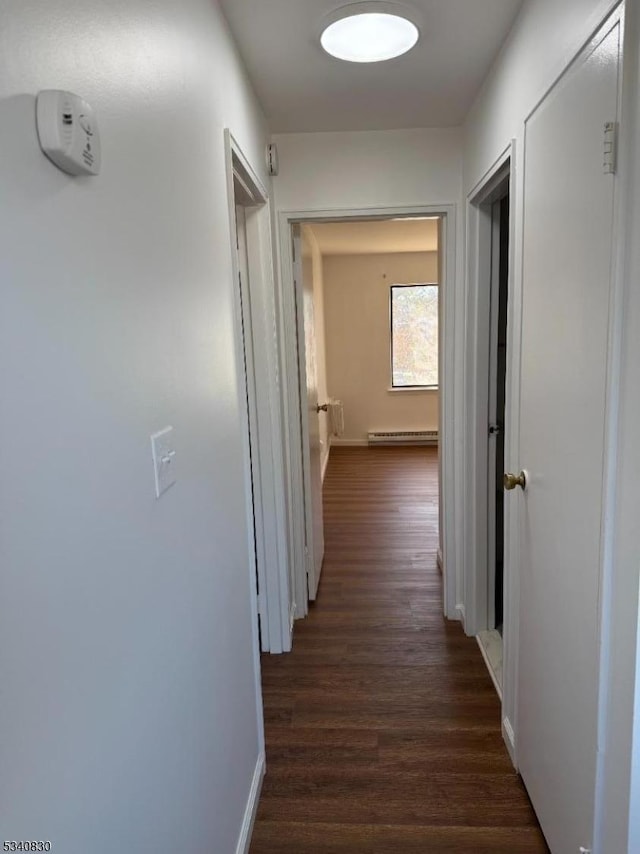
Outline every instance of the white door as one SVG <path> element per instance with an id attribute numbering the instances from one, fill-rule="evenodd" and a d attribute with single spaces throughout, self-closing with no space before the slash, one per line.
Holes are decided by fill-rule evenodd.
<path id="1" fill-rule="evenodd" d="M 245 383 L 249 433 L 248 442 L 251 482 L 251 499 L 253 511 L 253 532 L 255 551 L 261 650 L 266 651 L 270 649 L 268 617 L 266 606 L 266 556 L 264 552 L 264 523 L 260 499 L 262 488 L 259 458 L 258 424 L 255 379 L 256 375 L 253 345 L 253 324 L 251 310 L 246 233 L 246 219 L 244 206 L 236 204 L 236 242 L 238 258 L 238 282 L 242 328 L 243 368 Z"/>
<path id="2" fill-rule="evenodd" d="M 521 551 L 520 649 L 518 687 L 517 753 L 519 768 L 553 854 L 573 854 L 592 845 L 597 739 L 597 696 L 599 673 L 599 596 L 603 494 L 604 428 L 615 177 L 603 171 L 604 123 L 616 120 L 621 46 L 620 25 L 616 22 L 604 29 L 552 90 L 526 124 L 520 466 L 528 472 L 527 489 L 510 498 L 519 502 Z"/>
<path id="3" fill-rule="evenodd" d="M 294 274 L 296 289 L 298 324 L 298 337 L 304 482 L 308 593 L 310 601 L 316 599 L 324 554 L 324 538 L 319 408 L 316 359 L 316 334 L 314 304 L 313 265 L 310 245 L 302 227 L 293 225 L 294 253 Z"/>

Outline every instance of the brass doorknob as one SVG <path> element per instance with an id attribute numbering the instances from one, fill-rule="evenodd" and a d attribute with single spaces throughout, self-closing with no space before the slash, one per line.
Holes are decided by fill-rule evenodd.
<path id="1" fill-rule="evenodd" d="M 503 477 L 504 490 L 513 490 L 519 485 L 524 491 L 526 484 L 526 476 L 524 471 L 522 471 L 517 475 L 510 473 L 505 473 Z"/>

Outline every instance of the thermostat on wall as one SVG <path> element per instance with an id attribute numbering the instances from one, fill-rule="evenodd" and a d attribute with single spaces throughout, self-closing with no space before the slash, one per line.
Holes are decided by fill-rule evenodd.
<path id="1" fill-rule="evenodd" d="M 40 145 L 46 156 L 61 170 L 72 175 L 96 175 L 100 172 L 101 155 L 100 140 L 96 119 L 92 107 L 80 97 L 72 93 L 60 90 L 42 90 L 37 97 L 36 108 L 37 128 Z"/>

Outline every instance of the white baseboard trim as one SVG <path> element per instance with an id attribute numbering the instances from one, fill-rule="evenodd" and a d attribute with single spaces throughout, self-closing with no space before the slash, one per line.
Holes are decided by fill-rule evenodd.
<path id="1" fill-rule="evenodd" d="M 503 699 L 502 686 L 499 684 L 489 658 L 482 639 L 480 635 L 476 635 L 476 640 L 488 671 L 501 702 Z"/>
<path id="2" fill-rule="evenodd" d="M 457 619 L 462 623 L 464 629 L 466 616 L 464 604 L 460 603 L 456 605 L 455 610 Z"/>
<path id="3" fill-rule="evenodd" d="M 236 854 L 248 854 L 254 825 L 264 776 L 266 768 L 265 759 L 265 754 L 261 753 L 258 758 L 255 769 L 248 800 L 246 807 L 243 821 L 236 849 Z"/>
<path id="4" fill-rule="evenodd" d="M 332 446 L 341 446 L 364 447 L 368 447 L 368 439 L 349 439 L 339 438 L 333 437 L 331 443 Z"/>
<path id="5" fill-rule="evenodd" d="M 511 723 L 507 717 L 504 717 L 502 721 L 502 735 L 510 757 L 514 767 L 517 771 L 515 744 L 515 734 Z"/>
<path id="6" fill-rule="evenodd" d="M 332 442 L 329 446 L 326 454 L 322 463 L 321 476 L 321 480 L 323 484 L 324 482 L 326 473 L 328 465 L 330 453 L 331 446 Z"/>

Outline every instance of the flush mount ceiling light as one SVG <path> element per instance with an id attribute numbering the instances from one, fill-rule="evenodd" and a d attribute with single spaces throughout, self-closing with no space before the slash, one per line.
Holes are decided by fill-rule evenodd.
<path id="1" fill-rule="evenodd" d="M 408 15 L 404 7 L 380 2 L 350 4 L 339 9 L 324 21 L 324 27 L 320 39 L 323 49 L 332 56 L 345 61 L 360 63 L 368 63 L 385 61 L 406 53 L 417 43 L 420 33 L 416 24 Z"/>

